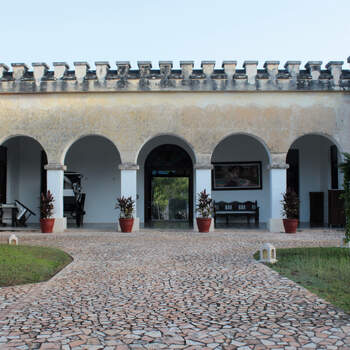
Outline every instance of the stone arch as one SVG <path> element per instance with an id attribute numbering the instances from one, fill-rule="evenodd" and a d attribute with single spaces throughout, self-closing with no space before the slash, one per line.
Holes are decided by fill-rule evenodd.
<path id="1" fill-rule="evenodd" d="M 158 133 L 147 138 L 139 148 L 135 154 L 135 163 L 139 163 L 140 158 L 147 145 L 157 141 L 157 139 L 161 139 L 159 144 L 174 144 L 179 146 L 183 148 L 190 156 L 194 165 L 197 161 L 197 157 L 194 146 L 183 137 L 174 133 Z M 158 147 L 157 143 L 154 147 Z"/>
<path id="2" fill-rule="evenodd" d="M 139 149 L 136 155 L 135 160 L 139 168 L 137 176 L 137 191 L 139 199 L 137 201 L 137 211 L 140 217 L 140 221 L 144 223 L 146 216 L 145 209 L 148 196 L 147 191 L 149 188 L 147 184 L 145 164 L 150 153 L 158 147 L 165 146 L 176 146 L 182 149 L 188 155 L 192 162 L 190 179 L 191 178 L 189 186 L 192 196 L 193 186 L 193 166 L 197 161 L 197 156 L 192 145 L 187 140 L 180 136 L 172 133 L 160 133 L 148 138 Z M 194 205 L 190 204 L 190 208 Z M 193 203 L 193 200 L 189 201 Z"/>
<path id="3" fill-rule="evenodd" d="M 314 226 L 322 226 L 330 223 L 328 215 L 330 211 L 328 200 L 330 190 L 340 190 L 342 182 L 342 174 L 338 168 L 338 164 L 343 160 L 343 149 L 340 143 L 332 135 L 322 132 L 306 132 L 301 134 L 290 142 L 286 158 L 286 162 L 289 166 L 287 172 L 287 187 L 297 193 L 300 200 L 299 221 Z"/>
<path id="4" fill-rule="evenodd" d="M 325 138 L 336 145 L 341 155 L 344 151 L 343 148 L 339 141 L 331 135 L 326 133 L 318 132 L 307 132 L 299 135 L 290 142 L 288 146 L 287 151 L 292 147 L 295 142 L 304 137 L 311 136 L 320 136 Z"/>
<path id="5" fill-rule="evenodd" d="M 40 194 L 46 191 L 46 172 L 44 167 L 47 163 L 47 158 L 48 154 L 39 139 L 31 135 L 21 134 L 17 134 L 9 135 L 1 139 L 1 151 L 0 182 L 1 202 L 12 203 L 19 201 L 29 208 L 36 215 L 31 215 L 27 221 L 31 224 L 37 224 L 39 216 Z"/>
<path id="6" fill-rule="evenodd" d="M 268 157 L 270 164 L 271 162 L 271 152 L 269 147 L 267 143 L 260 137 L 254 134 L 243 132 L 235 132 L 228 134 L 220 139 L 215 145 L 211 152 L 211 160 L 213 156 L 215 151 L 220 144 L 227 139 L 231 137 L 238 136 L 240 135 L 250 137 L 254 139 L 260 143 L 264 148 Z"/>
<path id="7" fill-rule="evenodd" d="M 62 153 L 60 157 L 61 164 L 64 164 L 65 159 L 68 152 L 75 143 L 85 138 L 92 137 L 97 137 L 102 138 L 106 140 L 113 145 L 118 154 L 118 155 L 122 160 L 122 156 L 116 143 L 113 141 L 108 137 L 102 134 L 96 133 L 87 133 L 79 136 L 69 141 L 64 147 Z"/>
<path id="8" fill-rule="evenodd" d="M 269 168 L 272 161 L 272 155 L 266 143 L 259 137 L 253 134 L 242 132 L 235 132 L 227 135 L 218 142 L 211 155 L 211 161 L 213 165 L 212 192 L 212 198 L 217 202 L 223 201 L 228 202 L 238 201 L 243 202 L 249 201 L 253 202 L 257 201 L 257 205 L 260 207 L 259 222 L 264 223 L 268 222 L 270 215 L 270 198 L 271 182 Z M 245 218 L 231 218 L 232 223 L 242 223 Z M 217 225 L 225 223 L 219 218 Z M 226 181 L 228 185 L 226 188 L 223 184 Z"/>
<path id="9" fill-rule="evenodd" d="M 64 197 L 70 197 L 74 196 L 73 187 L 74 180 L 78 177 L 80 181 L 75 181 L 80 188 L 85 200 L 84 212 L 85 210 L 84 222 L 90 224 L 105 224 L 112 225 L 116 218 L 115 206 L 116 198 L 120 196 L 121 190 L 120 170 L 119 168 L 121 161 L 120 153 L 114 143 L 110 139 L 103 135 L 97 134 L 85 134 L 75 140 L 66 151 L 61 161 L 66 167 Z M 75 225 L 74 219 L 68 215 L 69 223 Z M 74 176 L 73 180 L 70 176 Z"/>
<path id="10" fill-rule="evenodd" d="M 42 141 L 38 138 L 36 136 L 23 134 L 12 134 L 14 135 L 9 135 L 0 139 L 0 145 L 2 146 L 8 141 L 17 137 L 23 137 L 31 139 L 40 145 L 43 151 L 45 151 L 46 155 L 48 155 L 48 153 L 43 145 Z"/>

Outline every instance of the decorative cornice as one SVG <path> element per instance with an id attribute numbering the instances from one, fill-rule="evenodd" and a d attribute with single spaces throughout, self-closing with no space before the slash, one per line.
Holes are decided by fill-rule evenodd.
<path id="1" fill-rule="evenodd" d="M 129 61 L 116 61 L 117 68 L 111 68 L 109 62 L 105 61 L 95 62 L 96 70 L 92 70 L 87 62 L 74 62 L 74 70 L 70 70 L 66 62 L 53 62 L 54 71 L 51 71 L 45 63 L 32 63 L 33 69 L 29 70 L 28 66 L 24 63 L 12 63 L 12 72 L 6 64 L 0 63 L 0 93 L 21 93 L 100 92 L 163 91 L 230 91 L 234 92 L 257 91 L 350 91 L 350 71 L 342 69 L 343 61 L 331 61 L 322 69 L 322 61 L 310 61 L 305 65 L 305 69 L 300 69 L 301 61 L 287 61 L 283 69 L 279 69 L 280 61 L 266 61 L 263 69 L 258 69 L 258 61 L 245 61 L 242 68 L 238 69 L 236 60 L 224 61 L 221 68 L 215 69 L 215 61 L 202 61 L 200 69 L 194 69 L 194 61 L 180 61 L 180 69 L 173 69 L 173 61 L 159 61 L 159 69 L 152 69 L 151 61 L 138 61 L 138 69 L 132 69 Z"/>

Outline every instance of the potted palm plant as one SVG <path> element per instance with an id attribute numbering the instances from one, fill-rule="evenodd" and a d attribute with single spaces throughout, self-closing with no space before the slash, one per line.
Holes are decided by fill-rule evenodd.
<path id="1" fill-rule="evenodd" d="M 120 210 L 119 222 L 120 226 L 122 232 L 131 232 L 133 227 L 134 220 L 133 215 L 135 202 L 132 198 L 130 195 L 130 197 L 126 197 L 122 196 L 117 198 L 117 203 L 115 208 Z"/>
<path id="2" fill-rule="evenodd" d="M 212 219 L 210 216 L 212 212 L 212 200 L 207 192 L 206 191 L 205 189 L 199 193 L 198 196 L 198 202 L 197 207 L 196 209 L 199 214 L 199 215 L 196 219 L 199 232 L 209 232 L 210 227 Z"/>
<path id="3" fill-rule="evenodd" d="M 294 191 L 286 190 L 288 191 L 283 194 L 283 198 L 281 202 L 283 206 L 282 211 L 282 212 L 285 217 L 283 221 L 284 228 L 286 233 L 296 233 L 297 228 L 298 224 L 299 206 L 300 201 L 298 196 Z"/>
<path id="4" fill-rule="evenodd" d="M 55 219 L 53 218 L 52 217 L 54 207 L 53 202 L 54 202 L 54 198 L 51 192 L 47 191 L 46 193 L 41 193 L 40 208 L 40 222 L 41 232 L 44 233 L 52 233 Z"/>

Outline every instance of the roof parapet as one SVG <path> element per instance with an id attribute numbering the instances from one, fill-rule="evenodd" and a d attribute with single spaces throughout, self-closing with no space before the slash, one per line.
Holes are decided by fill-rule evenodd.
<path id="1" fill-rule="evenodd" d="M 22 79 L 27 71 L 28 71 L 28 66 L 24 63 L 12 63 L 11 65 L 13 69 L 13 79 L 17 81 Z"/>
<path id="2" fill-rule="evenodd" d="M 103 84 L 105 82 L 108 72 L 110 68 L 110 65 L 108 61 L 97 61 L 95 62 L 96 70 L 96 75 L 98 80 L 100 84 Z"/>
<path id="3" fill-rule="evenodd" d="M 35 84 L 39 87 L 42 80 L 42 79 L 46 74 L 49 69 L 49 66 L 45 63 L 41 62 L 39 63 L 32 63 L 33 69 L 33 73 L 35 81 Z"/>
<path id="4" fill-rule="evenodd" d="M 256 82 L 257 71 L 258 61 L 248 60 L 249 61 L 244 61 L 243 68 L 245 69 L 245 73 L 247 76 L 247 77 L 248 84 L 255 84 Z"/>
<path id="5" fill-rule="evenodd" d="M 276 78 L 278 74 L 278 69 L 280 62 L 281 61 L 266 61 L 264 64 L 264 68 L 265 68 L 268 74 L 270 80 L 272 81 L 276 81 Z"/>
<path id="6" fill-rule="evenodd" d="M 307 71 L 311 76 L 312 80 L 315 81 L 319 79 L 321 70 L 322 61 L 308 61 L 305 65 L 305 67 Z"/>
<path id="7" fill-rule="evenodd" d="M 326 70 L 327 68 L 330 72 L 332 77 L 332 83 L 334 87 L 339 87 L 341 75 L 342 73 L 342 65 L 345 63 L 342 61 L 331 61 L 326 64 Z"/>
<path id="8" fill-rule="evenodd" d="M 83 61 L 77 61 L 79 62 L 74 62 L 75 70 L 75 76 L 78 83 L 79 84 L 81 84 L 85 79 L 87 75 L 88 70 L 90 69 L 90 65 L 87 62 Z"/>
<path id="9" fill-rule="evenodd" d="M 194 65 L 194 61 L 190 60 L 191 61 L 180 61 L 180 66 L 182 71 L 182 75 L 185 80 L 189 79 L 192 74 Z"/>
<path id="10" fill-rule="evenodd" d="M 285 69 L 279 69 L 280 61 L 265 61 L 263 70 L 258 68 L 258 61 L 245 61 L 242 69 L 237 69 L 237 61 L 233 60 L 223 61 L 221 68 L 215 68 L 215 61 L 209 60 L 202 60 L 200 69 L 194 69 L 194 61 L 180 61 L 181 73 L 178 68 L 173 70 L 173 61 L 159 61 L 159 69 L 152 70 L 152 61 L 138 61 L 138 69 L 131 69 L 130 61 L 116 61 L 117 71 L 111 69 L 109 62 L 105 61 L 95 61 L 96 70 L 91 70 L 88 62 L 74 62 L 74 70 L 70 71 L 67 62 L 53 62 L 54 72 L 50 71 L 48 64 L 41 62 L 33 62 L 31 72 L 25 63 L 12 63 L 12 72 L 5 63 L 0 63 L 0 93 L 44 92 L 115 91 L 234 91 L 334 91 L 340 90 L 350 91 L 350 69 L 342 69 L 344 61 L 331 61 L 322 69 L 322 61 L 309 61 L 305 66 L 305 70 L 300 68 L 301 61 L 287 61 L 284 66 Z M 348 60 L 350 64 L 350 56 Z"/>
<path id="11" fill-rule="evenodd" d="M 63 79 L 64 76 L 66 72 L 69 68 L 69 65 L 65 62 L 53 62 L 54 70 L 54 76 L 55 80 L 58 80 Z"/>
<path id="12" fill-rule="evenodd" d="M 4 63 L 0 63 L 0 79 L 2 79 L 5 72 L 6 74 L 9 70 L 9 67 L 5 64 Z"/>
<path id="13" fill-rule="evenodd" d="M 210 77 L 214 71 L 215 63 L 215 61 L 210 61 L 206 60 L 201 62 L 201 67 L 207 79 L 210 78 Z"/>
<path id="14" fill-rule="evenodd" d="M 125 78 L 128 74 L 129 70 L 131 67 L 130 62 L 128 61 L 117 61 L 116 63 L 118 70 L 117 72 L 119 76 L 124 76 Z"/>

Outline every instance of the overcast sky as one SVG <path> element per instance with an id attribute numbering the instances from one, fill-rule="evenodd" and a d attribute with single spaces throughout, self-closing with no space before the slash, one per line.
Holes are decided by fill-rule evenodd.
<path id="1" fill-rule="evenodd" d="M 348 68 L 347 58 L 350 54 L 350 0 L 201 0 L 178 0 L 174 1 L 160 0 L 101 0 L 97 1 L 85 0 L 28 0 L 2 2 L 0 10 L 1 46 L 1 54 L 0 61 L 9 65 L 13 62 L 47 62 L 51 68 L 54 61 L 65 61 L 72 65 L 73 61 L 88 61 L 93 69 L 95 61 L 106 60 L 114 67 L 117 60 L 129 60 L 134 68 L 138 60 L 151 60 L 154 68 L 158 67 L 158 60 L 174 60 L 174 66 L 178 68 L 180 60 L 194 60 L 197 68 L 202 60 L 216 60 L 217 67 L 221 66 L 221 61 L 234 59 L 238 61 L 238 67 L 242 66 L 244 60 L 258 60 L 261 68 L 265 60 L 279 60 L 282 68 L 286 60 L 301 60 L 304 65 L 309 60 L 322 60 L 325 65 L 330 60 L 345 60 L 344 68 Z"/>

